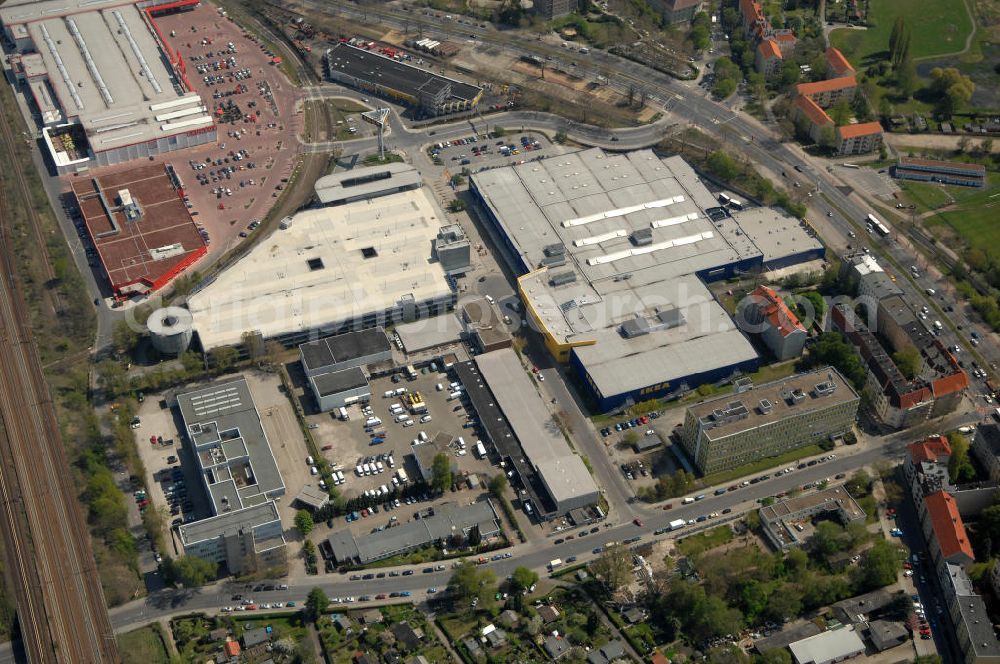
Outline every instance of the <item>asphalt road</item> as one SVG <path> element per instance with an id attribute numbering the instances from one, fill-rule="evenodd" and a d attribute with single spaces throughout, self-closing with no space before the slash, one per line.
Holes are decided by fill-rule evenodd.
<path id="1" fill-rule="evenodd" d="M 583 528 L 563 532 L 543 540 L 536 540 L 510 548 L 513 558 L 487 563 L 501 580 L 520 565 L 544 573 L 549 560 L 576 555 L 581 563 L 594 557 L 592 550 L 607 543 L 640 535 L 644 544 L 654 539 L 651 533 L 676 519 L 693 519 L 729 508 L 737 515 L 755 507 L 758 500 L 809 483 L 852 472 L 880 460 L 895 462 L 901 459 L 906 444 L 917 438 L 930 434 L 936 425 L 945 430 L 979 420 L 976 414 L 960 414 L 941 422 L 879 438 L 877 444 L 840 448 L 835 459 L 784 475 L 770 479 L 720 496 L 713 495 L 712 488 L 705 488 L 706 499 L 684 506 L 679 498 L 666 501 L 675 505 L 673 509 L 663 510 L 660 505 L 635 507 L 643 525 L 639 527 L 630 520 L 602 527 L 598 533 L 581 536 L 589 529 Z M 230 597 L 235 593 L 251 596 L 258 602 L 303 601 L 311 588 L 319 586 L 331 597 L 354 597 L 399 591 L 413 592 L 408 601 L 425 599 L 428 587 L 445 588 L 451 575 L 450 563 L 445 570 L 424 574 L 421 566 L 413 566 L 414 575 L 351 581 L 348 575 L 334 574 L 288 579 L 288 590 L 256 593 L 248 591 L 244 585 L 225 582 L 190 590 L 164 590 L 111 610 L 111 619 L 117 631 L 125 631 L 157 619 L 187 611 L 202 610 L 212 611 L 234 603 Z M 660 536 L 664 539 L 687 535 L 693 528 L 687 528 Z M 573 534 L 575 539 L 556 545 L 554 540 Z M 375 571 L 406 570 L 406 566 Z M 711 520 L 698 526 L 712 526 L 716 521 Z"/>

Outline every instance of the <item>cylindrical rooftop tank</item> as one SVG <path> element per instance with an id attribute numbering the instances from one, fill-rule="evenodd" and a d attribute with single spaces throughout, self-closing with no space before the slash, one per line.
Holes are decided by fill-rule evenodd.
<path id="1" fill-rule="evenodd" d="M 185 352 L 188 348 L 192 339 L 193 330 L 192 326 L 193 318 L 189 310 L 175 306 L 171 306 L 158 309 L 151 314 L 147 321 L 147 327 L 149 331 L 153 347 L 165 355 L 179 355 Z"/>

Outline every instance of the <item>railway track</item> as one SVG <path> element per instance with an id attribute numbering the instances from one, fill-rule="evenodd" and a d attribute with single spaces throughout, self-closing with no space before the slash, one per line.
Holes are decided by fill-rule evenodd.
<path id="1" fill-rule="evenodd" d="M 31 662 L 80 663 L 120 661 L 83 517 L 68 468 L 56 415 L 32 336 L 28 310 L 14 277 L 17 267 L 12 256 L 10 213 L 14 204 L 0 188 L 0 462 L 0 525 L 17 600 L 17 608 L 25 649 Z M 44 252 L 44 239 L 28 198 L 15 202 L 31 210 L 33 231 Z M 12 147 L 13 133 L 6 119 L 0 117 L 0 137 Z M 24 176 L 15 168 L 15 180 L 22 196 L 30 194 Z M 46 271 L 51 274 L 52 269 L 46 260 Z"/>

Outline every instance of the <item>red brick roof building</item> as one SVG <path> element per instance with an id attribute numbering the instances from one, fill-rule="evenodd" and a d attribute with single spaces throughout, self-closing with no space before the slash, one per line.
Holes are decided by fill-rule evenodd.
<path id="1" fill-rule="evenodd" d="M 750 294 L 742 313 L 743 317 L 751 327 L 750 331 L 758 334 L 778 360 L 787 360 L 801 355 L 808 334 L 806 329 L 780 296 L 771 288 L 761 285 Z"/>
<path id="2" fill-rule="evenodd" d="M 826 50 L 825 55 L 829 70 L 829 76 L 832 78 L 837 77 L 854 76 L 856 72 L 853 67 L 842 53 L 836 48 L 831 47 Z"/>
<path id="3" fill-rule="evenodd" d="M 769 80 L 773 79 L 780 75 L 783 63 L 783 55 L 777 42 L 770 39 L 764 39 L 758 45 L 755 60 L 755 66 L 756 70 Z"/>
<path id="4" fill-rule="evenodd" d="M 974 562 L 974 553 L 954 497 L 946 491 L 942 490 L 925 496 L 922 507 L 920 507 L 921 519 L 932 556 L 936 564 L 940 560 L 966 566 Z"/>
<path id="5" fill-rule="evenodd" d="M 904 428 L 954 411 L 960 403 L 965 389 L 970 385 L 968 377 L 955 358 L 935 336 L 916 344 L 924 365 L 919 375 L 911 379 L 906 378 L 891 359 L 890 353 L 860 319 L 846 307 L 838 304 L 831 309 L 831 321 L 834 328 L 842 331 L 856 347 L 867 367 L 867 386 L 873 398 L 873 409 L 884 424 L 898 428 Z"/>

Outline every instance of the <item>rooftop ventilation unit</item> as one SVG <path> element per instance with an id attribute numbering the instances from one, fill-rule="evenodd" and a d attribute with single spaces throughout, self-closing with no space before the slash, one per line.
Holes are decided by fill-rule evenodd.
<path id="1" fill-rule="evenodd" d="M 638 317 L 636 318 L 627 320 L 622 323 L 620 327 L 621 334 L 628 339 L 634 338 L 646 335 L 650 333 L 650 326 L 645 318 Z"/>
<path id="2" fill-rule="evenodd" d="M 561 256 L 566 253 L 566 249 L 564 244 L 560 243 L 556 243 L 548 245 L 543 248 L 543 253 L 548 257 Z"/>
<path id="3" fill-rule="evenodd" d="M 767 399 L 761 399 L 758 406 L 761 414 L 769 414 L 773 409 L 773 404 Z"/>
<path id="4" fill-rule="evenodd" d="M 569 271 L 551 275 L 549 282 L 551 286 L 559 286 L 571 283 L 577 281 L 577 276 L 575 272 Z"/>
<path id="5" fill-rule="evenodd" d="M 633 244 L 637 246 L 644 246 L 652 244 L 653 239 L 652 228 L 640 228 L 633 232 L 630 238 Z"/>
<path id="6" fill-rule="evenodd" d="M 791 405 L 795 405 L 800 404 L 805 401 L 806 397 L 805 393 L 800 389 L 795 389 L 785 394 L 785 398 Z"/>
<path id="7" fill-rule="evenodd" d="M 754 386 L 752 378 L 748 377 L 743 377 L 734 381 L 734 392 L 739 393 L 746 392 L 752 390 Z"/>
<path id="8" fill-rule="evenodd" d="M 552 268 L 561 266 L 567 263 L 565 255 L 557 255 L 543 258 L 540 262 L 540 267 Z"/>
<path id="9" fill-rule="evenodd" d="M 660 324 L 663 329 L 671 329 L 679 327 L 686 323 L 686 319 L 683 312 L 679 308 L 675 308 L 666 309 L 658 312 L 656 316 Z"/>
<path id="10" fill-rule="evenodd" d="M 728 403 L 726 407 L 713 410 L 710 415 L 702 419 L 702 423 L 708 427 L 720 426 L 749 417 L 749 411 L 742 401 L 733 401 Z"/>
<path id="11" fill-rule="evenodd" d="M 817 396 L 827 396 L 832 394 L 835 392 L 836 386 L 832 381 L 826 381 L 815 385 L 814 390 Z"/>

